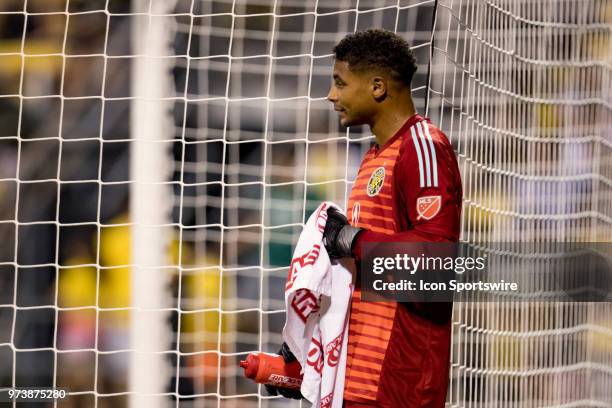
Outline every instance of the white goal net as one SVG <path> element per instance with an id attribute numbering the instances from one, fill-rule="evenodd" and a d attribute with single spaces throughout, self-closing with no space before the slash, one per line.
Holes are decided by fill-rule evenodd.
<path id="1" fill-rule="evenodd" d="M 277 351 L 285 318 L 283 290 L 292 251 L 305 220 L 321 201 L 330 200 L 345 206 L 362 156 L 374 140 L 368 127 L 342 128 L 326 97 L 331 81 L 332 47 L 347 34 L 370 27 L 395 31 L 411 43 L 420 65 L 412 83 L 415 107 L 448 135 L 458 156 L 464 191 L 461 240 L 486 246 L 490 242 L 609 242 L 612 238 L 612 38 L 612 0 L 4 0 L 0 8 L 0 388 L 55 387 L 68 389 L 70 398 L 50 405 L 82 407 L 160 406 L 185 407 L 297 406 L 301 403 L 268 396 L 262 387 L 244 378 L 237 363 L 252 351 Z M 612 400 L 612 305 L 605 303 L 499 302 L 464 302 L 455 304 L 448 407 L 611 406 Z"/>
<path id="2" fill-rule="evenodd" d="M 611 174 L 609 164 L 612 152 L 611 126 L 612 122 L 612 44 L 611 40 L 612 2 L 595 0 L 579 1 L 498 0 L 494 1 L 439 1 L 432 50 L 429 115 L 448 135 L 456 149 L 462 174 L 464 196 L 462 241 L 488 246 L 492 242 L 516 242 L 542 244 L 565 242 L 609 242 L 612 237 Z M 448 399 L 449 406 L 564 406 L 606 406 L 611 404 L 612 366 L 612 310 L 609 303 L 549 303 L 542 297 L 539 302 L 456 303 L 454 311 L 451 381 Z M 531 265 L 537 273 L 547 269 L 545 263 Z"/>

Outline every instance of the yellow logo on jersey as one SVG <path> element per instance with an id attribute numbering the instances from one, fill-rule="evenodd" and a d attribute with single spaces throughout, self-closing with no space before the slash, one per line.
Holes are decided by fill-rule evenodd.
<path id="1" fill-rule="evenodd" d="M 371 197 L 377 195 L 380 191 L 383 185 L 385 176 L 385 167 L 380 167 L 375 169 L 372 174 L 367 185 L 367 194 Z"/>

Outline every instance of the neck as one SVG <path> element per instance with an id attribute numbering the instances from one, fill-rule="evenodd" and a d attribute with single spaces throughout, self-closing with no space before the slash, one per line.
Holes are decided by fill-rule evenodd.
<path id="1" fill-rule="evenodd" d="M 382 147 L 386 142 L 394 136 L 410 117 L 416 113 L 414 105 L 411 98 L 408 98 L 408 100 L 400 104 L 395 104 L 382 108 L 376 118 L 370 125 L 371 131 L 375 135 L 377 144 Z"/>

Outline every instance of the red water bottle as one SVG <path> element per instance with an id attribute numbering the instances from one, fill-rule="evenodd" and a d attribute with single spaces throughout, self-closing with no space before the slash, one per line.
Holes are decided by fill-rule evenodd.
<path id="1" fill-rule="evenodd" d="M 240 367 L 244 368 L 244 375 L 258 383 L 299 390 L 302 382 L 301 367 L 298 361 L 294 361 L 289 363 L 285 363 L 284 359 L 281 355 L 265 353 L 253 353 L 248 355 L 246 360 L 240 361 Z"/>

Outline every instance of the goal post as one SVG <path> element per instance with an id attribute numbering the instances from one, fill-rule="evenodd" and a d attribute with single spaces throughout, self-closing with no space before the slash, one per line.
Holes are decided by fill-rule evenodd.
<path id="1" fill-rule="evenodd" d="M 132 0 L 132 30 L 131 39 L 133 48 L 131 97 L 130 212 L 131 234 L 131 293 L 129 391 L 131 407 L 165 407 L 172 376 L 169 353 L 172 348 L 169 308 L 174 307 L 169 285 L 175 268 L 171 266 L 170 248 L 174 233 L 171 221 L 173 191 L 171 186 L 172 170 L 170 142 L 174 135 L 171 98 L 174 94 L 170 60 L 172 39 L 172 29 L 165 16 L 171 13 L 174 7 L 174 1 L 154 2 L 143 0 Z"/>

